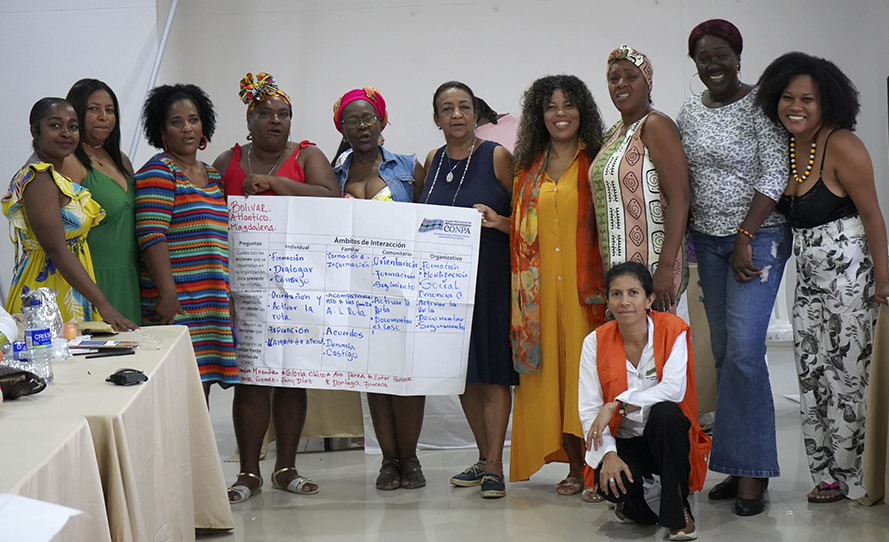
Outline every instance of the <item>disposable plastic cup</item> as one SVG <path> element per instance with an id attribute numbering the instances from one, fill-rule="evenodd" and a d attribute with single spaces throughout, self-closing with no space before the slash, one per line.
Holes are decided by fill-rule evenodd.
<path id="1" fill-rule="evenodd" d="M 161 348 L 163 341 L 161 338 L 153 334 L 146 332 L 141 329 L 137 329 L 133 335 L 133 340 L 137 349 L 144 350 L 157 350 Z"/>

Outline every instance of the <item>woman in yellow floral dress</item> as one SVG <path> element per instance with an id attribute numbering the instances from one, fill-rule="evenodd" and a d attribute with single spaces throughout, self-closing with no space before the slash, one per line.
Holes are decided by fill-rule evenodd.
<path id="1" fill-rule="evenodd" d="M 89 229 L 104 218 L 104 211 L 91 197 L 90 192 L 57 172 L 66 156 L 71 154 L 79 143 L 78 120 L 73 108 L 62 98 L 43 98 L 33 106 L 29 119 L 34 152 L 13 179 L 2 201 L 2 209 L 14 228 L 18 256 L 6 308 L 11 314 L 20 311 L 22 293 L 34 288 L 47 287 L 58 292 L 57 300 L 63 321 L 86 321 L 104 319 L 116 330 L 129 330 L 138 327 L 121 315 L 109 302 L 95 283 L 92 264 L 86 239 Z"/>

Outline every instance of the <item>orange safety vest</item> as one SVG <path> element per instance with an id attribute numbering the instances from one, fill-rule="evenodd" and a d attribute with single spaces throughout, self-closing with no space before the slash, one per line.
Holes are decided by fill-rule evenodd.
<path id="1" fill-rule="evenodd" d="M 676 340 L 682 332 L 686 332 L 688 358 L 686 378 L 687 382 L 685 395 L 679 406 L 691 423 L 689 432 L 690 448 L 689 459 L 690 463 L 689 490 L 693 492 L 700 491 L 703 487 L 707 469 L 711 440 L 701 429 L 698 422 L 698 412 L 692 347 L 689 326 L 674 314 L 652 311 L 651 315 L 654 325 L 653 347 L 655 364 L 658 381 L 663 378 L 663 368 Z M 614 401 L 617 395 L 627 390 L 627 377 L 625 348 L 616 321 L 611 321 L 601 326 L 595 331 L 597 339 L 597 368 L 605 403 Z M 616 413 L 609 424 L 612 435 L 616 435 L 622 417 Z"/>

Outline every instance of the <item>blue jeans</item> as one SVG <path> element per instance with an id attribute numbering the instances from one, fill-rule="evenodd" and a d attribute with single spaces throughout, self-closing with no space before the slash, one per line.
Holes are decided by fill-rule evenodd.
<path id="1" fill-rule="evenodd" d="M 766 359 L 766 337 L 771 314 L 787 260 L 792 250 L 792 234 L 787 224 L 760 229 L 751 241 L 753 264 L 762 270 L 762 276 L 747 282 L 736 282 L 730 266 L 735 236 L 715 237 L 692 231 L 691 236 L 695 251 L 717 375 L 717 406 L 709 468 L 715 472 L 748 477 L 776 477 L 780 475 L 777 457 L 774 405 Z"/>

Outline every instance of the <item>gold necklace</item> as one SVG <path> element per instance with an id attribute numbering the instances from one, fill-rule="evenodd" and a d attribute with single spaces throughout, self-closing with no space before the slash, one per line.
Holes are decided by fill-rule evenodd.
<path id="1" fill-rule="evenodd" d="M 467 156 L 467 163 L 462 175 L 453 199 L 452 202 L 452 206 L 454 206 L 458 195 L 463 183 L 471 161 L 471 159 L 477 138 L 475 138 Z M 432 184 L 423 204 L 427 203 L 430 196 L 435 187 L 444 157 L 447 153 L 447 145 L 439 162 Z M 462 161 L 462 158 L 458 163 Z"/>
<path id="2" fill-rule="evenodd" d="M 808 177 L 812 170 L 815 159 L 817 144 L 817 138 L 818 132 L 816 131 L 815 137 L 811 145 L 808 163 L 805 171 L 803 175 L 799 175 L 796 162 L 796 151 L 795 136 L 791 136 L 789 145 L 790 149 L 790 156 L 791 170 L 793 179 L 799 183 L 803 183 Z"/>
<path id="3" fill-rule="evenodd" d="M 270 175 L 277 170 L 280 161 L 286 151 L 290 147 L 290 143 L 288 142 L 284 150 L 282 150 L 277 159 L 271 170 L 265 175 Z M 250 148 L 247 153 L 248 165 L 248 174 L 252 174 L 252 169 L 251 156 L 252 154 L 253 144 L 251 141 Z"/>

